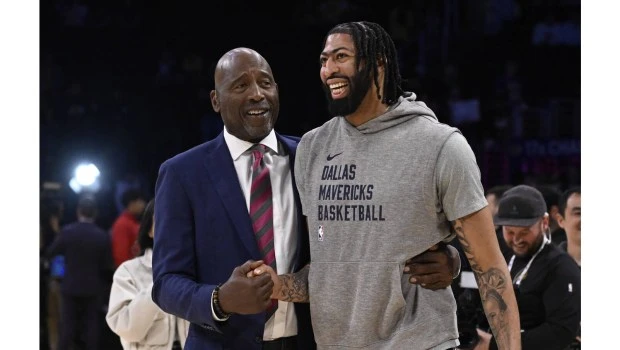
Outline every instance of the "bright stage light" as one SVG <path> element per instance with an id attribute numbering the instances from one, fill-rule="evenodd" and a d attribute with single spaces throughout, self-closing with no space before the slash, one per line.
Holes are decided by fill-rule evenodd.
<path id="1" fill-rule="evenodd" d="M 90 163 L 91 164 L 82 164 L 77 167 L 75 173 L 75 178 L 80 185 L 85 187 L 90 186 L 95 183 L 100 173 L 98 169 L 94 164 Z"/>
<path id="2" fill-rule="evenodd" d="M 95 165 L 91 163 L 87 163 L 85 164 L 81 164 L 76 167 L 74 177 L 70 180 L 69 185 L 73 190 L 74 192 L 79 193 L 86 190 L 93 192 L 98 191 L 99 187 L 99 181 L 98 181 L 100 173 L 99 169 Z"/>

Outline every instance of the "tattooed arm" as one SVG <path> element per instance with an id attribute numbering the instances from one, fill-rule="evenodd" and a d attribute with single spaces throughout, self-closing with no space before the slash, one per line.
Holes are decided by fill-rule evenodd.
<path id="1" fill-rule="evenodd" d="M 488 322 L 491 327 L 499 349 L 521 349 L 520 326 L 519 315 L 511 279 L 504 259 L 500 251 L 489 208 L 488 206 L 479 211 L 456 220 L 452 223 L 462 247 L 474 273 L 485 312 Z"/>
<path id="2" fill-rule="evenodd" d="M 248 277 L 256 276 L 266 272 L 270 274 L 274 283 L 273 292 L 270 298 L 288 302 L 306 303 L 309 302 L 308 283 L 308 276 L 310 267 L 310 263 L 297 272 L 291 274 L 277 275 L 271 267 L 267 265 L 261 265 L 249 273 L 248 272 Z"/>

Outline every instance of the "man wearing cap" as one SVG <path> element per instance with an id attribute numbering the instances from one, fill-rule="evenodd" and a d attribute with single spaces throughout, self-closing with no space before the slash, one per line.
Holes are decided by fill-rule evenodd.
<path id="1" fill-rule="evenodd" d="M 580 324 L 580 269 L 571 257 L 556 246 L 551 244 L 545 233 L 549 228 L 549 216 L 546 212 L 546 203 L 541 193 L 535 188 L 524 185 L 519 185 L 505 192 L 499 202 L 498 214 L 494 217 L 494 224 L 502 227 L 503 238 L 510 249 L 506 257 L 514 288 L 520 315 L 522 349 L 565 349 L 574 338 Z M 478 329 L 481 341 L 476 349 L 498 349 L 491 334 Z"/>

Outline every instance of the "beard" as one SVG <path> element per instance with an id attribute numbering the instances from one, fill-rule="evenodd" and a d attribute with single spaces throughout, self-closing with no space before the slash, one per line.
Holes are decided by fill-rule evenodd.
<path id="1" fill-rule="evenodd" d="M 512 249 L 514 254 L 519 257 L 522 258 L 528 258 L 534 255 L 540 248 L 544 241 L 544 237 L 543 236 L 545 235 L 544 230 L 537 239 L 528 247 L 527 248 L 525 253 L 516 254 L 518 253 Z"/>
<path id="2" fill-rule="evenodd" d="M 349 92 L 347 96 L 337 99 L 333 99 L 331 95 L 331 90 L 327 84 L 322 84 L 328 101 L 328 110 L 331 115 L 344 117 L 353 113 L 357 110 L 370 88 L 372 81 L 369 74 L 364 71 L 360 71 L 351 78 L 343 76 L 331 76 L 334 78 L 344 78 L 347 80 Z"/>

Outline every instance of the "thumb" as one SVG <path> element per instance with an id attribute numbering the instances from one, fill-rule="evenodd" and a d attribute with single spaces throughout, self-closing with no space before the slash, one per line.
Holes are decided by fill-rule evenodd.
<path id="1" fill-rule="evenodd" d="M 438 246 L 440 245 L 436 244 L 434 245 L 427 250 L 432 251 L 434 251 L 438 249 L 440 247 Z"/>
<path id="2" fill-rule="evenodd" d="M 236 274 L 238 274 L 246 276 L 249 272 L 253 270 L 257 267 L 262 265 L 264 261 L 260 260 L 256 261 L 252 260 L 247 260 L 243 265 L 239 266 L 234 270 L 236 270 Z"/>
<path id="3" fill-rule="evenodd" d="M 264 262 L 263 260 L 257 260 L 259 261 L 252 262 L 250 265 L 250 270 L 253 270 L 260 266 L 261 266 L 265 263 Z"/>

